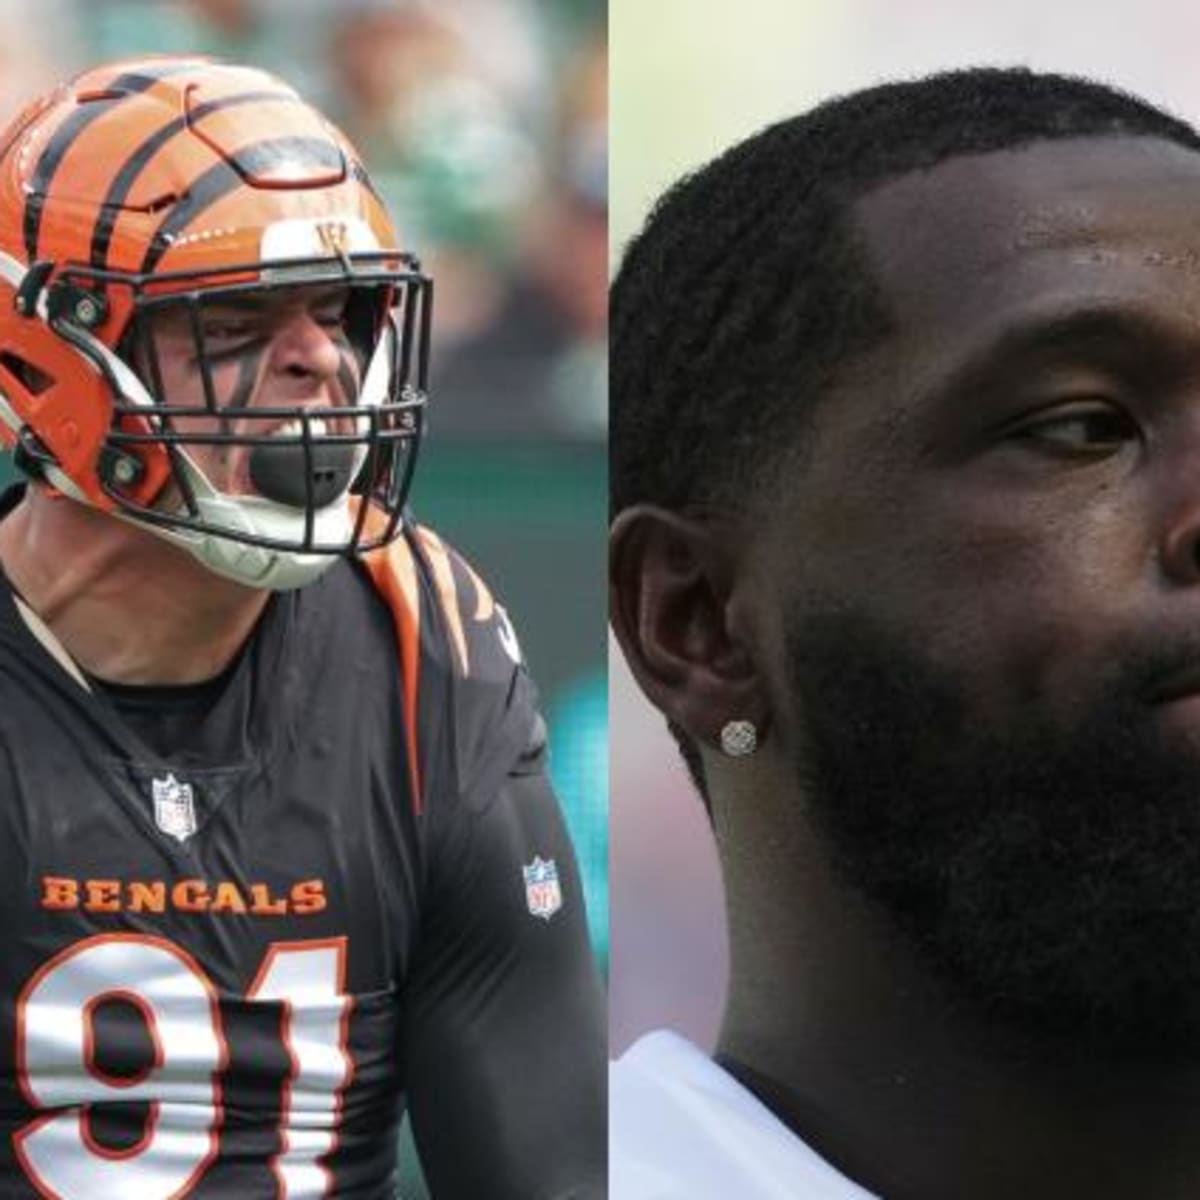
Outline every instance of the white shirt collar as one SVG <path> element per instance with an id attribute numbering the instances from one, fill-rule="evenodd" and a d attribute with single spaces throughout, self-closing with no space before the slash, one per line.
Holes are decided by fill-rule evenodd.
<path id="1" fill-rule="evenodd" d="M 811 1150 L 746 1088 L 685 1039 L 664 1030 L 642 1037 L 612 1068 L 610 1075 L 610 1200 L 821 1200 L 874 1200 L 873 1196 L 841 1174 Z"/>

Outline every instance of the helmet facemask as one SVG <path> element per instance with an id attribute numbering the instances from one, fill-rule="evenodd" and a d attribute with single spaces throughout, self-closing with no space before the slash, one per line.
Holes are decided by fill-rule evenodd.
<path id="1" fill-rule="evenodd" d="M 282 81 L 258 69 L 180 55 L 139 57 L 91 68 L 27 106 L 0 140 L 0 434 L 29 472 L 77 500 L 140 524 L 185 548 L 211 569 L 254 587 L 289 588 L 312 578 L 338 555 L 362 553 L 396 537 L 423 424 L 432 287 L 402 243 L 356 151 L 343 134 Z M 344 370 L 307 389 L 275 369 L 270 350 L 257 351 L 257 374 L 236 365 L 248 355 L 214 338 L 213 312 L 290 312 L 318 287 L 345 295 Z"/>
<path id="2" fill-rule="evenodd" d="M 291 259 L 195 273 L 135 275 L 67 267 L 46 290 L 46 316 L 53 330 L 87 356 L 106 379 L 113 394 L 112 424 L 96 467 L 100 486 L 120 514 L 141 521 L 188 550 L 217 572 L 256 587 L 296 587 L 323 571 L 336 555 L 358 554 L 389 542 L 398 530 L 423 428 L 432 286 L 413 259 L 396 251 L 327 258 Z M 301 310 L 321 326 L 339 354 L 339 366 L 320 403 L 310 396 L 294 403 L 260 395 L 271 352 L 271 314 Z M 131 312 L 115 353 L 88 332 L 88 318 L 101 320 L 113 303 Z M 191 366 L 190 396 L 174 385 L 181 352 Z M 164 482 L 148 496 L 144 483 L 152 462 Z M 213 463 L 240 462 L 233 485 Z"/>

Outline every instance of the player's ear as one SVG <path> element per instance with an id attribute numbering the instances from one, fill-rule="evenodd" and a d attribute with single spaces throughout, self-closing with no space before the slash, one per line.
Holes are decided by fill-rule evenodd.
<path id="1" fill-rule="evenodd" d="M 736 604 L 737 557 L 726 530 L 654 506 L 638 504 L 618 514 L 610 529 L 610 619 L 636 680 L 653 705 L 695 738 L 714 746 L 725 723 L 736 718 L 762 722 L 764 707 L 759 677 L 738 623 L 739 608 Z"/>

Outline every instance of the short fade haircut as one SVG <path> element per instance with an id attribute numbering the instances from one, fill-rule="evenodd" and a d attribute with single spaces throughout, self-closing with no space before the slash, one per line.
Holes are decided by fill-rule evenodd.
<path id="1" fill-rule="evenodd" d="M 884 84 L 827 101 L 805 114 L 772 125 L 682 179 L 664 194 L 625 253 L 611 292 L 611 497 L 613 514 L 642 501 L 678 511 L 745 505 L 764 476 L 803 438 L 803 423 L 843 367 L 886 336 L 892 320 L 852 224 L 855 203 L 885 181 L 957 156 L 1020 148 L 1031 143 L 1092 136 L 1153 137 L 1200 151 L 1200 137 L 1190 125 L 1129 94 L 1089 80 L 1022 69 L 979 68 L 942 73 L 911 81 Z M 705 793 L 698 750 L 679 729 L 674 730 L 694 780 Z"/>

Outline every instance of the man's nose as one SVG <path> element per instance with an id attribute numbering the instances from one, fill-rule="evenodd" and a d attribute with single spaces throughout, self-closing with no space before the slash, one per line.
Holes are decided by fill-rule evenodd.
<path id="1" fill-rule="evenodd" d="M 1200 430 L 1193 444 L 1178 451 L 1172 463 L 1170 509 L 1161 534 L 1160 559 L 1164 573 L 1174 583 L 1194 586 L 1200 583 Z"/>
<path id="2" fill-rule="evenodd" d="M 311 313 L 304 310 L 296 310 L 282 317 L 272 338 L 270 357 L 271 369 L 279 373 L 299 378 L 329 379 L 336 376 L 341 362 L 340 353 L 331 330 L 326 327 Z"/>

